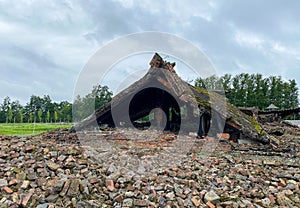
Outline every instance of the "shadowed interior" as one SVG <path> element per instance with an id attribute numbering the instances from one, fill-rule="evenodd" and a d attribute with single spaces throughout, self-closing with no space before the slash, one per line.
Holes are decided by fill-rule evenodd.
<path id="1" fill-rule="evenodd" d="M 150 114 L 153 110 L 160 107 L 161 111 L 154 111 L 154 119 L 150 124 L 149 120 L 143 123 L 142 125 L 147 126 L 153 125 L 155 127 L 161 128 L 165 130 L 179 131 L 181 122 L 181 118 L 180 109 L 179 105 L 175 98 L 168 92 L 164 90 L 157 88 L 151 87 L 142 90 L 135 94 L 135 95 L 131 101 L 129 107 L 129 114 L 131 122 L 137 127 L 141 126 L 141 122 L 135 122 L 138 120 L 144 118 Z M 163 113 L 166 115 L 161 115 Z"/>

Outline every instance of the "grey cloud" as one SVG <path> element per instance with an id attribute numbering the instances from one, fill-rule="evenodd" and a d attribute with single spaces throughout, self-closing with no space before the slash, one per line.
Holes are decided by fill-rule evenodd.
<path id="1" fill-rule="evenodd" d="M 298 84 L 300 80 L 299 69 L 300 45 L 299 39 L 300 33 L 299 14 L 300 2 L 296 1 L 285 2 L 277 0 L 257 1 L 200 1 L 167 1 L 163 4 L 159 1 L 139 1 L 131 3 L 131 1 L 99 1 L 93 0 L 81 1 L 32 1 L 32 3 L 16 1 L 0 1 L 0 53 L 0 60 L 1 85 L 5 86 L 5 90 L 0 90 L 0 102 L 5 95 L 11 95 L 22 100 L 29 98 L 30 94 L 49 94 L 56 99 L 71 99 L 76 77 L 96 50 L 112 40 L 127 34 L 145 31 L 160 31 L 178 35 L 190 41 L 199 47 L 211 59 L 219 73 L 257 72 L 265 74 L 272 72 L 283 76 L 287 79 L 296 77 Z M 265 41 L 258 47 L 239 43 L 234 36 L 238 33 L 257 36 Z M 26 89 L 25 93 L 20 93 L 21 86 Z M 130 64 L 122 63 L 128 68 Z M 129 72 L 125 68 L 124 72 Z"/>

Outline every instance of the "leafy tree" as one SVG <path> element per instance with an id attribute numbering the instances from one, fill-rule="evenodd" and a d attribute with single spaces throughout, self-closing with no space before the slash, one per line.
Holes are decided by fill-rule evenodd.
<path id="1" fill-rule="evenodd" d="M 220 90 L 223 88 L 222 84 L 223 85 L 221 80 L 215 75 L 213 75 L 204 79 L 200 78 L 197 78 L 195 82 L 196 83 L 195 86 L 203 88 L 210 90 Z"/>
<path id="2" fill-rule="evenodd" d="M 10 122 L 12 122 L 13 114 L 12 110 L 13 109 L 9 108 L 8 113 L 8 122 L 12 123 Z"/>
<path id="3" fill-rule="evenodd" d="M 38 117 L 40 124 L 42 122 L 42 118 L 43 112 L 40 108 L 38 111 Z"/>
<path id="4" fill-rule="evenodd" d="M 289 95 L 290 99 L 289 98 L 290 102 L 290 104 L 289 102 L 291 108 L 297 108 L 299 105 L 298 94 L 298 90 L 299 90 L 297 86 L 297 84 L 294 78 L 293 80 L 289 80 L 289 85 L 290 97 Z"/>
<path id="5" fill-rule="evenodd" d="M 77 95 L 76 99 L 74 100 L 73 107 L 73 115 L 76 120 L 77 121 L 78 121 L 84 118 L 83 112 L 85 111 L 83 109 L 84 105 L 83 100 L 80 95 Z"/>
<path id="6" fill-rule="evenodd" d="M 33 117 L 34 117 L 32 112 L 30 112 L 29 117 L 29 122 L 32 123 L 33 121 Z"/>
<path id="7" fill-rule="evenodd" d="M 48 109 L 47 112 L 46 121 L 49 122 L 50 120 L 50 111 Z"/>
<path id="8" fill-rule="evenodd" d="M 198 78 L 195 83 L 195 86 L 205 88 L 211 90 L 217 90 L 221 83 L 224 90 L 231 92 L 226 95 L 229 101 L 233 104 L 237 106 L 250 107 L 256 106 L 261 109 L 265 109 L 268 105 L 272 103 L 276 105 L 281 108 L 295 108 L 299 106 L 297 82 L 294 80 L 290 80 L 286 83 L 279 75 L 278 77 L 274 76 L 263 78 L 261 74 L 249 74 L 244 73 L 233 76 L 227 74 L 219 78 L 214 75 L 214 76 L 203 79 L 202 78 Z"/>
<path id="9" fill-rule="evenodd" d="M 231 81 L 232 76 L 230 74 L 226 74 L 220 78 L 220 79 L 221 84 L 222 82 L 223 88 L 225 91 L 229 91 L 231 89 L 231 85 L 232 79 Z"/>
<path id="10" fill-rule="evenodd" d="M 8 116 L 11 102 L 10 98 L 8 96 L 6 97 L 5 97 L 2 105 L 1 106 L 1 110 L 5 116 L 5 122 L 8 123 L 9 119 L 9 114 Z"/>
<path id="11" fill-rule="evenodd" d="M 16 122 L 20 122 L 21 118 L 20 120 L 20 114 L 23 110 L 23 106 L 20 104 L 18 100 L 16 101 L 11 102 L 11 106 L 10 107 L 12 111 L 12 115 L 14 123 Z"/>
<path id="12" fill-rule="evenodd" d="M 97 109 L 102 106 L 106 103 L 110 101 L 112 101 L 111 100 L 113 93 L 109 90 L 108 86 L 104 86 L 98 85 L 99 86 L 94 86 L 93 91 L 92 89 L 92 94 L 95 98 L 95 108 Z"/>
<path id="13" fill-rule="evenodd" d="M 63 101 L 59 103 L 58 107 L 60 114 L 60 120 L 64 121 L 65 122 L 70 122 L 72 119 L 72 104 L 67 101 Z"/>
<path id="14" fill-rule="evenodd" d="M 0 123 L 4 123 L 6 120 L 6 116 L 4 112 L 0 109 Z"/>
<path id="15" fill-rule="evenodd" d="M 23 110 L 19 111 L 20 124 L 21 122 L 22 124 L 24 120 L 22 119 L 24 119 L 23 114 Z"/>
<path id="16" fill-rule="evenodd" d="M 58 112 L 56 111 L 54 111 L 54 121 L 57 122 L 58 118 Z"/>
<path id="17" fill-rule="evenodd" d="M 24 108 L 25 110 L 25 115 L 29 116 L 30 114 L 31 112 L 32 114 L 34 123 L 36 120 L 37 117 L 38 119 L 38 112 L 42 107 L 42 98 L 41 98 L 38 96 L 32 95 L 30 98 L 30 100 Z"/>
<path id="18" fill-rule="evenodd" d="M 112 93 L 107 86 L 103 86 L 99 85 L 93 87 L 92 92 L 83 97 L 77 96 L 74 102 L 73 106 L 73 110 L 74 118 L 78 120 L 81 120 L 92 114 L 95 110 L 96 109 L 102 106 L 106 103 L 110 101 L 112 96 Z"/>
<path id="19" fill-rule="evenodd" d="M 53 113 L 54 109 L 53 104 L 51 99 L 49 95 L 44 95 L 44 97 L 40 99 L 41 103 L 42 116 L 42 120 L 46 121 L 47 119 L 48 121 L 47 116 L 48 111 L 50 112 L 52 111 Z"/>

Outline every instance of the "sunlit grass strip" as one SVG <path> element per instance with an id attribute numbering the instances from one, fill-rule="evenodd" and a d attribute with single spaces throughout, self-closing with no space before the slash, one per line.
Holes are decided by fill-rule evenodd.
<path id="1" fill-rule="evenodd" d="M 9 135 L 30 135 L 42 133 L 47 131 L 59 128 L 69 128 L 73 125 L 70 123 L 66 124 L 66 123 L 21 123 L 16 123 L 14 124 L 10 123 L 6 124 L 2 123 L 0 125 L 0 134 Z"/>

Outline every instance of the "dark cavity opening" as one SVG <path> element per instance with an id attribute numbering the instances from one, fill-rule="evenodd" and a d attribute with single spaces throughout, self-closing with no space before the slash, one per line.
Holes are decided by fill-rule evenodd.
<path id="1" fill-rule="evenodd" d="M 146 129 L 152 126 L 156 128 L 161 129 L 168 131 L 178 132 L 180 128 L 181 122 L 181 114 L 180 107 L 173 95 L 166 91 L 158 88 L 151 87 L 142 90 L 135 94 L 130 103 L 129 108 L 129 116 L 131 121 L 136 128 L 142 129 Z"/>

